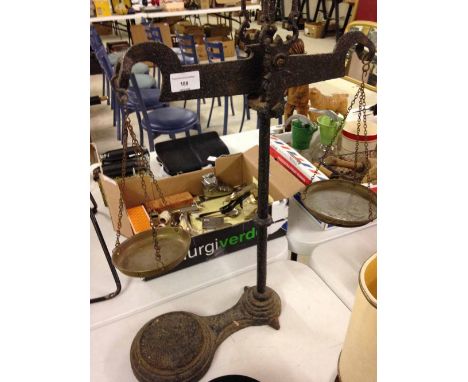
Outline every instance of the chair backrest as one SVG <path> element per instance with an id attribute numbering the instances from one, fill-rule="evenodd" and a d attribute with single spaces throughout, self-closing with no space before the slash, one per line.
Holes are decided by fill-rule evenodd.
<path id="1" fill-rule="evenodd" d="M 136 98 L 138 103 L 137 107 L 137 111 L 141 111 L 143 115 L 143 117 L 147 126 L 150 126 L 148 117 L 147 112 L 146 106 L 143 99 L 140 89 L 137 82 L 136 77 L 134 73 L 131 73 L 130 78 L 130 82 L 129 84 L 136 95 Z"/>
<path id="2" fill-rule="evenodd" d="M 182 56 L 183 60 L 183 64 L 197 64 L 199 63 L 194 39 L 192 35 L 181 35 L 176 32 L 177 39 Z M 193 59 L 193 63 L 191 60 L 187 60 L 187 58 Z"/>
<path id="3" fill-rule="evenodd" d="M 148 39 L 155 42 L 163 43 L 163 41 L 161 31 L 159 27 L 157 26 L 151 25 L 150 24 L 146 30 L 146 31 Z"/>
<path id="4" fill-rule="evenodd" d="M 101 46 L 104 46 L 100 37 L 93 25 L 90 25 L 90 44 L 94 52 L 95 51 Z"/>
<path id="5" fill-rule="evenodd" d="M 112 77 L 114 72 L 105 47 L 102 42 L 94 27 L 91 24 L 90 29 L 90 43 L 91 47 L 94 52 L 100 66 L 104 74 L 109 81 Z"/>
<path id="6" fill-rule="evenodd" d="M 102 46 L 94 50 L 93 48 L 93 50 L 98 61 L 104 74 L 109 81 L 110 81 L 113 75 L 114 75 L 114 71 L 113 69 L 106 50 L 104 46 Z"/>
<path id="7" fill-rule="evenodd" d="M 210 63 L 214 62 L 225 61 L 223 45 L 223 43 L 219 41 L 209 41 L 205 38 L 203 39 L 208 59 Z"/>

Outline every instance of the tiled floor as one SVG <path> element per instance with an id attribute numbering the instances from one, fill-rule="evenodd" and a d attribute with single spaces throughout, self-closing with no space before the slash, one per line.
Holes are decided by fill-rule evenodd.
<path id="1" fill-rule="evenodd" d="M 121 147 L 121 143 L 117 140 L 115 127 L 112 124 L 112 112 L 110 107 L 105 102 L 104 104 L 92 106 L 90 112 L 91 139 L 96 143 L 99 153 L 109 150 Z M 224 106 L 218 106 L 216 101 L 209 130 L 206 126 L 211 102 L 208 98 L 205 105 L 201 104 L 201 121 L 202 131 L 217 131 L 220 136 L 223 130 L 223 122 Z M 334 36 L 323 39 L 315 39 L 304 36 L 302 30 L 299 35 L 304 41 L 306 52 L 310 54 L 332 52 L 335 42 Z M 242 114 L 242 96 L 234 96 L 234 105 L 235 115 L 229 114 L 228 127 L 228 134 L 235 133 L 239 131 Z M 102 79 L 101 75 L 90 76 L 90 95 L 102 95 Z M 256 128 L 256 112 L 252 111 L 250 120 L 245 120 L 244 124 L 243 131 Z M 196 111 L 196 100 L 187 101 L 187 108 Z M 284 38 L 288 33 L 287 31 L 282 29 L 278 22 L 278 34 Z M 138 124 L 135 115 L 132 115 L 131 119 L 136 132 L 138 132 Z M 103 38 L 104 42 L 112 40 L 122 40 L 125 38 L 120 38 L 116 36 Z M 168 135 L 157 138 L 157 142 L 169 139 Z M 183 102 L 174 102 L 170 105 L 183 107 Z M 146 135 L 145 142 L 147 142 Z"/>

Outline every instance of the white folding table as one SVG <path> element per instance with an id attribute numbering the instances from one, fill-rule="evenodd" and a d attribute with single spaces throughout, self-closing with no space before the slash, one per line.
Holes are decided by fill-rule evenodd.
<path id="1" fill-rule="evenodd" d="M 303 264 L 287 260 L 283 260 L 268 264 L 267 284 L 279 294 L 282 302 L 282 311 L 279 319 L 281 328 L 277 331 L 267 326 L 250 327 L 235 333 L 226 339 L 217 350 L 210 368 L 201 381 L 209 381 L 219 376 L 233 374 L 246 375 L 263 382 L 333 382 L 336 376 L 337 361 L 344 339 L 350 315 L 350 311 L 344 305 L 312 270 Z M 146 322 L 163 313 L 181 310 L 203 315 L 217 314 L 229 308 L 236 303 L 246 285 L 256 285 L 256 271 L 249 271 L 154 307 L 105 324 L 91 330 L 91 380 L 97 382 L 128 382 L 136 380 L 132 373 L 129 356 L 130 346 L 135 335 Z"/>

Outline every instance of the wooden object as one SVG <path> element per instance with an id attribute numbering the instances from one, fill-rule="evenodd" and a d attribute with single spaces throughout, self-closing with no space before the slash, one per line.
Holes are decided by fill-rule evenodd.
<path id="1" fill-rule="evenodd" d="M 146 208 L 147 206 L 148 211 L 155 211 L 160 212 L 164 210 L 171 210 L 192 205 L 193 201 L 193 196 L 188 192 L 184 192 L 176 194 L 165 197 L 167 203 L 166 207 L 163 203 L 161 199 L 157 199 L 146 203 Z"/>
<path id="2" fill-rule="evenodd" d="M 309 96 L 310 106 L 317 109 L 324 110 L 330 110 L 340 114 L 345 115 L 347 111 L 348 103 L 348 94 L 343 94 L 335 93 L 330 96 L 325 95 L 320 92 L 320 90 L 314 87 L 309 90 Z M 320 114 L 312 112 L 309 112 L 309 119 L 316 122 Z"/>
<path id="3" fill-rule="evenodd" d="M 309 88 L 308 84 L 304 84 L 299 86 L 293 87 L 287 89 L 287 101 L 285 105 L 284 112 L 284 119 L 287 120 L 294 112 L 294 110 L 299 114 L 306 116 L 308 112 L 309 108 Z M 289 50 L 289 54 L 305 54 L 304 44 L 301 39 L 297 39 L 291 46 Z M 285 131 L 291 131 L 290 123 L 288 126 L 285 126 Z"/>
<path id="4" fill-rule="evenodd" d="M 336 166 L 343 167 L 351 169 L 354 169 L 354 161 L 350 161 L 331 156 L 328 157 L 324 159 L 324 164 L 330 166 Z M 363 163 L 359 161 L 358 161 L 356 165 L 356 171 L 361 172 L 359 171 L 363 171 L 364 167 L 365 167 Z"/>
<path id="5" fill-rule="evenodd" d="M 313 162 L 313 164 L 315 167 L 329 178 L 333 175 L 333 172 L 326 168 L 327 167 L 322 166 L 321 167 L 319 162 Z"/>

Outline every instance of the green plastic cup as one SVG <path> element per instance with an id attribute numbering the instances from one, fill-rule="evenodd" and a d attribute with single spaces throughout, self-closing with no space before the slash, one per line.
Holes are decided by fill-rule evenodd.
<path id="1" fill-rule="evenodd" d="M 317 118 L 317 122 L 319 126 L 320 136 L 320 142 L 323 146 L 327 146 L 333 143 L 333 139 L 337 134 L 337 132 L 341 125 L 341 120 L 335 121 L 325 114 Z"/>
<path id="2" fill-rule="evenodd" d="M 312 137 L 314 133 L 318 128 L 309 124 L 304 124 L 299 120 L 294 120 L 292 123 L 292 148 L 299 150 L 304 150 L 309 148 L 310 142 Z"/>

